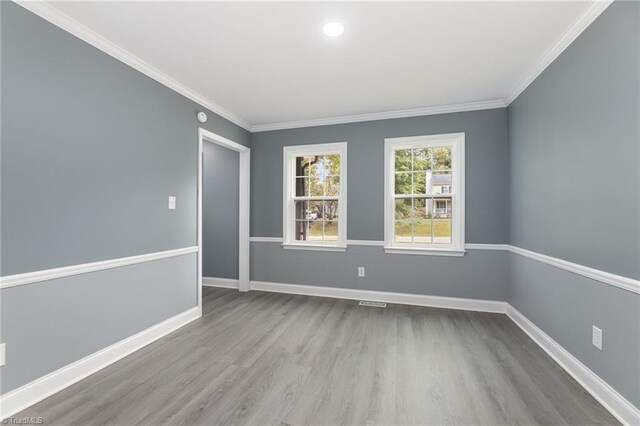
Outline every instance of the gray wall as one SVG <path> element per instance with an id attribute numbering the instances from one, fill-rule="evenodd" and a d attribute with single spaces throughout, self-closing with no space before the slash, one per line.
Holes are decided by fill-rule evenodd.
<path id="1" fill-rule="evenodd" d="M 357 123 L 256 133 L 252 134 L 251 235 L 259 237 L 282 237 L 282 150 L 283 146 L 338 142 L 348 142 L 348 240 L 383 240 L 384 217 L 383 179 L 384 138 L 460 132 L 465 132 L 466 178 L 466 239 L 468 243 L 507 243 L 507 194 L 508 190 L 507 143 L 507 109 L 494 109 L 489 110 Z"/>
<path id="2" fill-rule="evenodd" d="M 253 242 L 251 246 L 251 280 L 309 285 L 427 295 L 495 300 L 506 300 L 507 284 L 507 253 L 502 251 L 469 250 L 464 258 L 436 256 L 386 254 L 381 247 L 359 246 L 350 246 L 346 252 L 329 252 L 294 250 L 283 250 L 279 243 L 267 242 Z M 358 278 L 356 272 L 358 266 L 365 266 L 366 277 Z"/>
<path id="3" fill-rule="evenodd" d="M 186 247 L 196 245 L 197 124 L 195 113 L 203 108 L 11 2 L 2 1 L 1 8 L 1 200 L 1 272 L 3 276 Z M 174 259 L 147 263 L 114 271 L 107 271 L 1 290 L 2 340 L 6 345 L 8 364 L 1 369 L 3 393 L 196 305 L 196 283 L 192 255 Z M 205 128 L 248 146 L 249 133 L 209 111 Z M 177 195 L 177 210 L 167 210 L 167 196 Z"/>
<path id="4" fill-rule="evenodd" d="M 508 301 L 513 306 L 636 406 L 640 408 L 640 295 L 568 272 L 553 266 L 515 254 L 510 254 L 510 280 Z M 603 351 L 599 350 L 591 344 L 592 324 L 603 330 Z"/>
<path id="5" fill-rule="evenodd" d="M 510 216 L 510 242 L 516 246 L 627 277 L 640 278 L 640 166 L 640 62 L 640 46 L 639 2 L 615 2 L 552 64 L 509 106 Z"/>
<path id="6" fill-rule="evenodd" d="M 466 131 L 467 173 L 467 243 L 507 243 L 629 277 L 640 277 L 639 127 L 640 60 L 637 46 L 640 4 L 615 3 L 506 110 L 501 109 L 250 134 L 209 111 L 208 129 L 252 148 L 252 236 L 280 237 L 282 233 L 282 146 L 347 141 L 349 153 L 349 239 L 383 240 L 383 139 L 391 137 Z M 196 245 L 197 111 L 203 108 L 10 2 L 0 2 L 2 51 L 1 262 L 2 276 Z M 500 300 L 507 300 L 635 404 L 640 406 L 640 296 L 511 254 L 471 250 L 463 259 L 383 254 L 380 247 L 350 247 L 346 253 L 285 251 L 276 243 L 252 243 L 252 279 L 268 281 Z M 195 255 L 185 256 L 2 290 L 2 341 L 7 343 L 7 365 L 1 370 L 4 393 L 187 309 L 196 304 Z M 604 329 L 604 351 L 598 351 L 589 344 L 592 323 Z M 178 210 L 166 210 L 167 195 L 177 195 Z M 367 278 L 355 278 L 356 266 L 367 267 Z"/>
<path id="7" fill-rule="evenodd" d="M 468 243 L 506 243 L 508 226 L 507 213 L 508 172 L 507 161 L 507 109 L 489 110 L 266 132 L 252 134 L 251 235 L 255 237 L 282 237 L 282 150 L 284 146 L 347 141 L 348 147 L 348 240 L 384 240 L 383 162 L 385 138 L 458 132 L 466 132 L 466 238 Z M 251 248 L 251 280 L 351 288 L 457 297 L 506 300 L 506 257 L 504 253 L 471 251 L 463 258 L 457 258 L 384 254 L 381 247 L 349 247 L 346 253 L 336 253 L 283 250 L 278 243 L 254 242 Z M 366 266 L 366 278 L 356 278 L 357 266 Z"/>
<path id="8" fill-rule="evenodd" d="M 4 393 L 45 375 L 187 310 L 197 305 L 196 269 L 197 257 L 195 253 L 187 255 L 32 284 L 2 289 L 2 308 L 0 318 L 2 322 L 2 338 L 6 345 L 6 366 L 2 367 L 1 386 L 0 391 Z"/>
<path id="9" fill-rule="evenodd" d="M 601 270 L 637 279 L 640 275 L 640 45 L 640 2 L 614 2 L 560 57 L 543 72 L 509 108 L 510 214 L 510 244 Z M 585 278 L 512 254 L 509 293 L 509 302 L 633 403 L 640 408 L 640 295 Z M 591 325 L 599 326 L 604 332 L 602 352 L 591 345 Z"/>
<path id="10" fill-rule="evenodd" d="M 213 143 L 203 143 L 204 157 L 203 184 L 203 277 L 238 279 L 239 251 L 239 153 L 232 150 Z"/>
<path id="11" fill-rule="evenodd" d="M 11 2 L 2 2 L 2 171 L 2 239 L 1 254 L 2 276 L 196 245 L 197 121 L 194 114 L 203 108 Z M 239 143 L 249 144 L 249 133 L 209 112 L 207 128 Z M 177 195 L 177 210 L 167 210 L 168 195 Z"/>

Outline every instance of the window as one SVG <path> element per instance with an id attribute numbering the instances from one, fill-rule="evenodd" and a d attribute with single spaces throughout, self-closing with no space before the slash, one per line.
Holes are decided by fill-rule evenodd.
<path id="1" fill-rule="evenodd" d="M 464 256 L 464 133 L 385 139 L 385 251 L 389 253 L 451 255 Z"/>
<path id="2" fill-rule="evenodd" d="M 346 168 L 347 150 L 346 143 L 325 144 L 284 147 L 284 220 L 283 224 L 284 248 L 331 250 L 342 251 L 346 250 Z"/>

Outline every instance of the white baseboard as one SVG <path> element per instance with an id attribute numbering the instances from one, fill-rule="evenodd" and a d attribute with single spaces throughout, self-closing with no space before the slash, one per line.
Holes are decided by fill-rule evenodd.
<path id="1" fill-rule="evenodd" d="M 498 313 L 505 313 L 563 368 L 599 402 L 620 421 L 627 425 L 640 425 L 640 411 L 607 383 L 518 311 L 506 302 L 498 301 L 445 297 L 351 289 L 279 283 L 259 281 L 251 281 L 251 289 L 256 290 L 292 294 L 335 298 L 355 300 L 365 300 L 401 304 L 443 308 Z"/>
<path id="2" fill-rule="evenodd" d="M 202 285 L 204 286 L 217 287 L 237 289 L 239 288 L 239 280 L 237 279 L 218 278 L 212 277 L 202 277 Z"/>
<path id="3" fill-rule="evenodd" d="M 620 421 L 628 425 L 640 425 L 640 410 L 633 405 L 608 384 L 507 302 L 374 291 L 369 290 L 349 289 L 256 281 L 250 281 L 252 290 L 356 300 L 364 300 L 432 307 L 498 313 L 505 313 L 598 401 Z M 198 318 L 201 314 L 197 306 L 71 364 L 8 393 L 0 396 L 0 419 L 5 419 L 79 381 Z M 231 288 L 238 288 L 238 280 L 204 277 L 203 285 Z"/>
<path id="4" fill-rule="evenodd" d="M 506 313 L 506 302 L 500 301 L 433 296 L 354 289 L 315 286 L 256 281 L 251 281 L 251 290 L 265 291 L 292 294 L 337 298 L 355 300 L 364 300 L 400 304 L 453 309 L 498 313 Z"/>
<path id="5" fill-rule="evenodd" d="M 512 306 L 507 304 L 506 314 L 563 368 L 601 404 L 622 423 L 628 425 L 640 425 L 640 410 L 631 403 L 608 384 L 527 318 Z"/>
<path id="6" fill-rule="evenodd" d="M 201 316 L 199 308 L 195 307 L 151 327 L 99 351 L 29 383 L 19 388 L 0 396 L 0 418 L 4 419 L 17 413 L 102 369 L 196 319 Z"/>

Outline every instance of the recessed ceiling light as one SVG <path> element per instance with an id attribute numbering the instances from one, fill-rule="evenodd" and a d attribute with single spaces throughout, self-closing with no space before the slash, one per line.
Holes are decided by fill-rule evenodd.
<path id="1" fill-rule="evenodd" d="M 324 34 L 329 37 L 337 37 L 343 34 L 344 30 L 344 26 L 340 23 L 336 22 L 331 22 L 324 25 L 323 30 Z"/>

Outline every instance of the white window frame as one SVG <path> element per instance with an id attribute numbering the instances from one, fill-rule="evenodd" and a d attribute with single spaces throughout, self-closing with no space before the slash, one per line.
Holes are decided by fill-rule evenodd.
<path id="1" fill-rule="evenodd" d="M 316 144 L 296 146 L 284 146 L 283 151 L 283 241 L 282 248 L 289 249 L 339 251 L 346 251 L 347 243 L 347 142 Z M 315 155 L 328 155 L 337 154 L 341 155 L 340 166 L 340 194 L 337 198 L 338 202 L 338 232 L 337 241 L 322 242 L 318 241 L 303 241 L 295 240 L 295 165 L 296 157 Z"/>
<path id="2" fill-rule="evenodd" d="M 394 138 L 385 139 L 385 205 L 384 209 L 385 227 L 384 231 L 385 238 L 384 247 L 385 253 L 398 254 L 409 254 L 455 256 L 463 256 L 465 252 L 465 162 L 465 133 L 452 133 L 447 134 Z M 419 148 L 441 147 L 444 146 L 451 147 L 452 156 L 452 178 L 451 191 L 446 195 L 451 197 L 454 208 L 452 214 L 452 243 L 448 245 L 439 244 L 421 245 L 410 243 L 397 243 L 394 238 L 395 200 L 395 151 L 404 149 Z"/>

